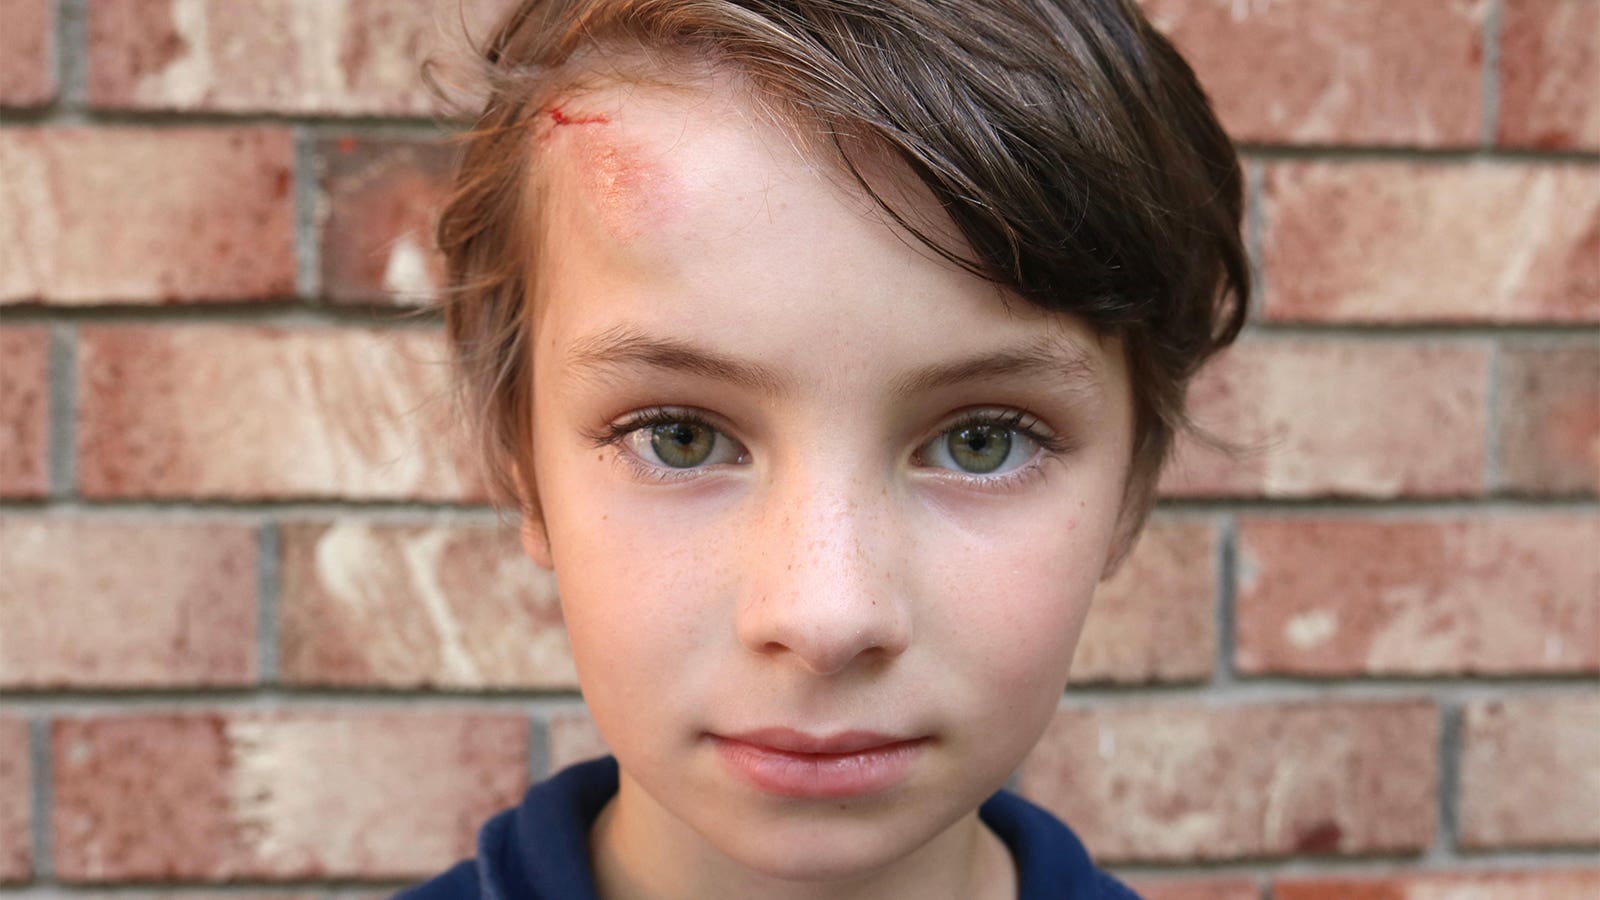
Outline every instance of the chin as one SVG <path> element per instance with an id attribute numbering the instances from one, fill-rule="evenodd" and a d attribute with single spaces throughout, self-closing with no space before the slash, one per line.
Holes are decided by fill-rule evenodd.
<path id="1" fill-rule="evenodd" d="M 716 835 L 714 841 L 728 856 L 749 869 L 772 879 L 802 883 L 848 882 L 870 875 L 917 849 L 934 835 L 902 831 L 884 822 L 862 821 L 855 827 L 842 825 L 838 820 L 821 819 L 813 823 L 794 823 L 776 827 L 754 828 Z"/>

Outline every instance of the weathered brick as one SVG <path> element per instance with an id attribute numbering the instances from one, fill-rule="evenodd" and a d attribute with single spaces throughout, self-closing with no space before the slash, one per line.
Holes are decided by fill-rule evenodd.
<path id="1" fill-rule="evenodd" d="M 451 412 L 446 353 L 437 331 L 417 329 L 387 331 L 323 328 L 267 328 L 189 325 L 83 328 L 79 348 L 78 470 L 82 492 L 93 497 L 206 497 L 253 498 L 338 497 L 372 499 L 478 500 L 465 446 L 448 423 Z"/>
<path id="2" fill-rule="evenodd" d="M 610 750 L 596 728 L 592 718 L 584 707 L 555 713 L 548 719 L 548 730 L 550 771 L 554 773 L 577 762 L 609 754 Z"/>
<path id="3" fill-rule="evenodd" d="M 1242 672 L 1320 676 L 1578 673 L 1600 671 L 1600 543 L 1600 517 L 1580 514 L 1483 514 L 1412 519 L 1352 517 L 1248 517 L 1239 522 L 1236 663 Z"/>
<path id="4" fill-rule="evenodd" d="M 1074 659 L 1071 678 L 1074 683 L 1104 682 L 1191 681 L 1209 677 L 1215 652 L 1215 529 L 1208 521 L 1157 518 L 1151 522 L 1122 569 L 1098 589 Z"/>
<path id="5" fill-rule="evenodd" d="M 48 329 L 41 327 L 0 327 L 0 497 L 40 497 L 49 491 L 49 372 L 50 338 Z"/>
<path id="6" fill-rule="evenodd" d="M 344 138 L 318 144 L 322 195 L 320 232 L 323 288 L 326 294 L 335 301 L 417 303 L 433 299 L 444 282 L 444 263 L 434 241 L 434 226 L 448 195 L 455 154 L 437 141 L 366 141 Z"/>
<path id="7" fill-rule="evenodd" d="M 1590 692 L 1553 697 L 1518 697 L 1476 702 L 1466 708 L 1461 765 L 1460 843 L 1471 849 L 1531 848 L 1561 846 L 1600 847 L 1600 695 Z"/>
<path id="8" fill-rule="evenodd" d="M 518 715 L 327 712 L 148 715 L 56 720 L 53 724 L 53 842 L 57 877 L 70 882 L 425 877 L 472 853 L 476 830 L 491 814 L 516 802 L 527 785 L 528 721 Z"/>
<path id="9" fill-rule="evenodd" d="M 482 38 L 491 13 L 506 6 L 506 0 L 261 0 L 247 4 L 226 0 L 92 0 L 87 13 L 88 98 L 97 107 L 339 115 L 429 115 L 436 110 L 419 71 L 422 61 L 440 53 L 465 52 L 459 12 L 470 22 L 465 33 Z"/>
<path id="10" fill-rule="evenodd" d="M 1445 321 L 1600 321 L 1600 168 L 1591 165 L 1501 162 L 1318 161 L 1268 163 L 1265 177 L 1263 266 L 1266 316 L 1274 320 L 1388 322 Z"/>
<path id="11" fill-rule="evenodd" d="M 1513 342 L 1503 346 L 1497 372 L 1498 486 L 1526 494 L 1600 494 L 1600 346 L 1587 339 L 1580 342 Z"/>
<path id="12" fill-rule="evenodd" d="M 1362 340 L 1329 338 L 1246 340 L 1225 353 L 1197 378 L 1189 397 L 1198 424 L 1244 447 L 1234 458 L 1185 439 L 1163 482 L 1163 492 L 1177 496 L 1254 495 L 1273 497 L 1354 496 L 1358 497 L 1473 496 L 1483 490 L 1489 351 L 1486 341 Z"/>
<path id="13" fill-rule="evenodd" d="M 1499 70 L 1499 108 L 1497 141 L 1502 144 L 1537 147 L 1547 149 L 1600 149 L 1600 105 L 1594 102 L 1595 86 L 1600 83 L 1600 4 L 1590 0 L 1502 0 Z"/>
<path id="14" fill-rule="evenodd" d="M 0 684 L 8 688 L 238 686 L 251 684 L 256 676 L 256 532 L 248 525 L 125 519 L 66 519 L 12 514 L 0 524 Z"/>
<path id="15" fill-rule="evenodd" d="M 293 150 L 289 131 L 277 128 L 152 128 L 103 126 L 14 128 L 0 133 L 0 169 L 6 173 L 7 190 L 0 191 L 0 300 L 76 304 L 258 299 L 291 295 L 295 289 Z"/>
<path id="16" fill-rule="evenodd" d="M 514 528 L 469 524 L 402 525 L 352 521 L 331 524 L 293 524 L 282 527 L 280 673 L 286 683 L 327 685 L 428 686 L 458 689 L 576 689 L 577 681 L 552 576 L 527 559 Z"/>
<path id="17" fill-rule="evenodd" d="M 1434 827 L 1438 720 L 1433 704 L 1423 701 L 1392 702 L 1318 702 L 1221 708 L 1167 704 L 1060 711 L 1020 770 L 1020 792 L 1051 810 L 1074 828 L 1097 859 L 1108 861 L 1208 860 L 1300 854 L 1402 853 L 1420 851 L 1430 843 Z"/>
<path id="18" fill-rule="evenodd" d="M 3 715 L 0 719 L 0 882 L 10 883 L 27 881 L 32 873 L 31 809 L 33 800 L 29 724 L 24 718 Z"/>
<path id="19" fill-rule="evenodd" d="M 0 29 L 0 107 L 34 107 L 48 104 L 55 97 L 56 86 L 55 33 L 56 0 L 0 0 L 0 9 L 3 13 L 4 27 Z"/>
<path id="20" fill-rule="evenodd" d="M 1134 890 L 1142 900 L 1260 900 L 1261 895 L 1260 888 L 1254 880 L 1242 878 L 1165 878 L 1140 877 L 1123 879 Z"/>
<path id="21" fill-rule="evenodd" d="M 1482 121 L 1481 94 L 1482 27 L 1488 9 L 1484 0 L 1399 0 L 1376 7 L 1365 0 L 1327 0 L 1311 3 L 1258 0 L 1140 0 L 1155 25 L 1169 35 L 1194 68 L 1227 129 L 1236 140 L 1268 143 L 1445 146 L 1469 145 L 1477 142 Z"/>
<path id="22" fill-rule="evenodd" d="M 1292 876 L 1276 879 L 1271 900 L 1533 900 L 1591 900 L 1600 893 L 1600 869 L 1550 869 L 1538 871 L 1417 872 L 1372 876 Z"/>

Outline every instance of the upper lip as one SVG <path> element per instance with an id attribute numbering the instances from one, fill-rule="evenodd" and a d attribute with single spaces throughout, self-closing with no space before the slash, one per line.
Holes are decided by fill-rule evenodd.
<path id="1" fill-rule="evenodd" d="M 793 729 L 780 728 L 765 728 L 721 736 L 728 739 L 787 752 L 820 754 L 857 752 L 905 742 L 916 738 L 862 730 L 851 730 L 824 736 L 817 736 Z"/>

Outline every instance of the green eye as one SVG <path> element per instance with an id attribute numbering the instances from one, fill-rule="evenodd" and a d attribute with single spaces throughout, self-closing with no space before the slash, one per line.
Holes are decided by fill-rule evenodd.
<path id="1" fill-rule="evenodd" d="M 649 429 L 651 449 L 664 464 L 673 468 L 691 468 L 701 465 L 709 458 L 716 443 L 716 432 L 704 424 L 686 421 L 653 426 Z"/>
<path id="2" fill-rule="evenodd" d="M 1012 446 L 1011 428 L 993 425 L 971 425 L 949 431 L 946 441 L 946 447 L 952 460 L 962 469 L 973 474 L 987 474 L 999 468 L 1010 457 Z"/>

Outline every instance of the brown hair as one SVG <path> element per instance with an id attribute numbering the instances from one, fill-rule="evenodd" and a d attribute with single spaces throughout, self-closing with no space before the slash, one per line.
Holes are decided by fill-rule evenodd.
<path id="1" fill-rule="evenodd" d="M 1200 366 L 1238 334 L 1248 308 L 1249 274 L 1241 237 L 1242 181 L 1238 158 L 1189 66 L 1130 0 L 523 0 L 473 53 L 488 94 L 465 141 L 455 191 L 438 224 L 438 242 L 447 260 L 446 322 L 466 407 L 474 419 L 494 497 L 532 511 L 530 300 L 529 181 L 536 116 L 559 93 L 600 74 L 585 68 L 586 51 L 621 49 L 652 60 L 695 59 L 738 75 L 765 107 L 800 133 L 834 136 L 837 162 L 886 213 L 941 256 L 1045 309 L 1072 313 L 1099 334 L 1122 338 L 1132 382 L 1136 430 L 1127 488 L 1129 538 L 1143 522 L 1176 430 L 1191 429 L 1184 402 L 1187 385 Z M 967 246 L 947 247 L 911 222 L 869 183 L 851 146 L 885 150 L 920 180 L 952 220 Z"/>

